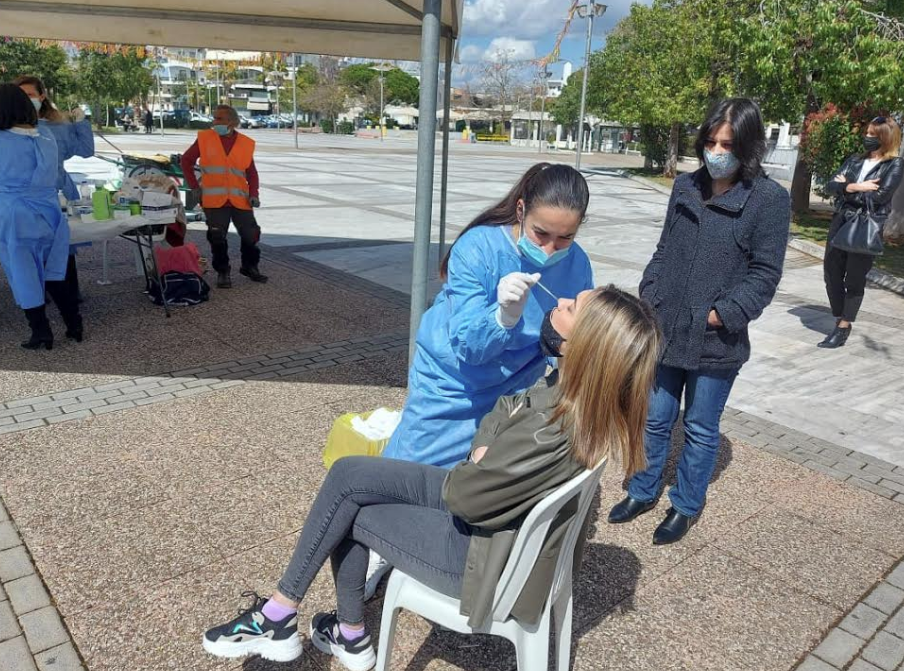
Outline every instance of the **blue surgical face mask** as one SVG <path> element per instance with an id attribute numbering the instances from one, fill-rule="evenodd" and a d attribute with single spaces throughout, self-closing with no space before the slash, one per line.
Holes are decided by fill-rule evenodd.
<path id="1" fill-rule="evenodd" d="M 704 162 L 710 174 L 713 179 L 726 179 L 732 177 L 738 170 L 740 166 L 740 162 L 736 156 L 731 152 L 726 152 L 717 154 L 705 149 L 704 150 Z"/>
<path id="2" fill-rule="evenodd" d="M 526 234 L 524 230 L 524 226 L 522 223 L 522 231 L 517 246 L 521 253 L 536 266 L 541 268 L 550 267 L 567 257 L 571 251 L 571 244 L 566 248 L 555 251 L 553 254 L 549 255 Z"/>
<path id="3" fill-rule="evenodd" d="M 230 129 L 228 125 L 220 124 L 216 124 L 211 127 L 217 134 L 221 136 L 225 136 L 230 133 Z"/>
<path id="4" fill-rule="evenodd" d="M 30 98 L 32 104 L 37 112 L 40 112 L 43 105 L 43 101 L 39 98 Z"/>

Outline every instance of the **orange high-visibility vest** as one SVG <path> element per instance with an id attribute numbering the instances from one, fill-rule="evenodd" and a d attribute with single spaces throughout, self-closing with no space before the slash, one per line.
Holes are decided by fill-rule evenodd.
<path id="1" fill-rule="evenodd" d="M 198 142 L 200 153 L 201 187 L 202 193 L 202 208 L 220 208 L 229 204 L 242 210 L 251 210 L 249 185 L 246 176 L 246 171 L 252 163 L 255 144 L 254 140 L 240 133 L 236 133 L 236 140 L 229 154 L 225 152 L 220 136 L 213 130 L 203 130 L 198 133 Z"/>

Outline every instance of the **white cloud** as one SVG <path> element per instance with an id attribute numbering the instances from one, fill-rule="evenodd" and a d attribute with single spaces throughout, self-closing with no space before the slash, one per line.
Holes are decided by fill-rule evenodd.
<path id="1" fill-rule="evenodd" d="M 484 51 L 480 46 L 473 44 L 469 44 L 460 49 L 459 56 L 459 60 L 463 63 L 472 63 L 481 60 L 483 57 Z"/>
<path id="2" fill-rule="evenodd" d="M 497 60 L 502 56 L 512 61 L 533 60 L 536 56 L 535 43 L 530 40 L 519 39 L 511 37 L 497 37 L 492 40 L 484 52 L 483 57 L 486 60 Z"/>
<path id="3" fill-rule="evenodd" d="M 502 33 L 531 38 L 556 34 L 565 20 L 570 4 L 569 0 L 466 0 L 464 11 L 464 36 L 475 35 L 490 35 Z"/>

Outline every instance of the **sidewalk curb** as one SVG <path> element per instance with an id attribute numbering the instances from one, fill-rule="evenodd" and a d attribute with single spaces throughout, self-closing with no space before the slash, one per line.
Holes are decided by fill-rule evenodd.
<path id="1" fill-rule="evenodd" d="M 874 284 L 899 295 L 904 296 L 904 278 L 900 278 L 878 269 L 872 268 L 867 276 L 868 280 Z M 586 171 L 600 174 L 615 175 L 620 176 L 644 185 L 666 195 L 671 195 L 671 190 L 656 183 L 639 176 L 629 174 L 621 170 L 590 169 Z M 791 236 L 788 243 L 788 247 L 823 260 L 825 253 L 825 248 L 816 243 Z"/>
<path id="2" fill-rule="evenodd" d="M 866 277 L 869 281 L 883 288 L 899 295 L 904 296 L 904 278 L 900 278 L 878 269 L 872 268 Z M 795 249 L 816 258 L 823 259 L 825 254 L 825 248 L 816 243 L 798 238 L 790 237 L 788 245 L 790 248 Z"/>

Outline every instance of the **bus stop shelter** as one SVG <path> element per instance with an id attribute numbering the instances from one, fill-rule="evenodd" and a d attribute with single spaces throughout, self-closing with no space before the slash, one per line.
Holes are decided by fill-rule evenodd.
<path id="1" fill-rule="evenodd" d="M 242 0 L 0 0 L 0 28 L 5 36 L 105 43 L 306 53 L 379 59 L 420 60 L 420 86 L 415 218 L 411 288 L 410 344 L 413 352 L 414 337 L 426 306 L 434 179 L 434 168 L 440 52 L 444 58 L 444 119 L 448 121 L 451 84 L 451 65 L 462 22 L 463 0 L 359 0 L 340 2 L 333 0 L 258 0 L 252 4 Z M 446 196 L 448 153 L 448 122 L 442 124 L 441 200 L 439 230 L 441 255 L 445 241 Z"/>

